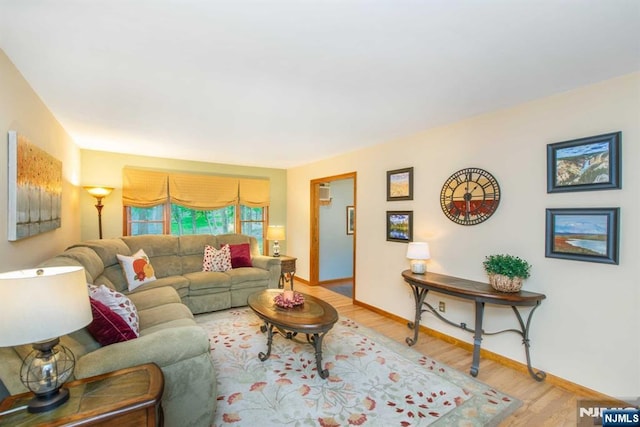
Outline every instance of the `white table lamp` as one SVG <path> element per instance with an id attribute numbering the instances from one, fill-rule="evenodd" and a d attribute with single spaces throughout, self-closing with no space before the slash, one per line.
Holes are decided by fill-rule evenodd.
<path id="1" fill-rule="evenodd" d="M 267 233 L 267 240 L 272 241 L 273 243 L 272 252 L 272 256 L 276 257 L 280 256 L 280 251 L 279 240 L 285 240 L 285 230 L 283 226 L 268 226 Z"/>
<path id="2" fill-rule="evenodd" d="M 406 257 L 411 260 L 411 271 L 416 274 L 426 274 L 426 260 L 430 259 L 430 252 L 428 243 L 424 242 L 412 242 L 408 245 Z"/>
<path id="3" fill-rule="evenodd" d="M 34 350 L 24 359 L 20 372 L 21 379 L 25 386 L 36 395 L 28 404 L 29 412 L 45 412 L 61 405 L 69 399 L 69 391 L 61 387 L 73 372 L 75 361 L 72 351 L 59 344 L 59 337 L 82 328 L 92 321 L 92 316 L 84 268 L 80 267 L 46 267 L 42 268 L 10 272 L 0 274 L 0 347 L 14 346 L 32 343 Z"/>

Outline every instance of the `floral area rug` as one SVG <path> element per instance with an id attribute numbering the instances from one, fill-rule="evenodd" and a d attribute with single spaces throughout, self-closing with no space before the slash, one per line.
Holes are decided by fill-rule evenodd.
<path id="1" fill-rule="evenodd" d="M 323 366 L 331 372 L 327 379 L 321 379 L 317 372 L 314 349 L 304 335 L 289 339 L 274 333 L 271 357 L 262 363 L 258 357 L 258 352 L 266 352 L 266 334 L 259 331 L 263 322 L 247 307 L 197 316 L 196 321 L 208 331 L 218 384 L 218 393 L 215 426 L 250 426 L 255 427 L 278 426 L 428 426 L 479 426 L 496 425 L 520 406 L 520 402 L 474 379 L 346 318 L 341 318 L 325 336 L 323 344 Z"/>

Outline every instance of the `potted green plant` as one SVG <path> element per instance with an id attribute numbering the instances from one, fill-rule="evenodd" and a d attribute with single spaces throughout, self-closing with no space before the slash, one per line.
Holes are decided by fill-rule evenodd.
<path id="1" fill-rule="evenodd" d="M 494 289 L 504 292 L 518 292 L 522 286 L 522 281 L 530 276 L 531 265 L 526 261 L 516 256 L 499 254 L 487 256 L 483 264 L 485 270 L 488 274 L 490 283 Z"/>

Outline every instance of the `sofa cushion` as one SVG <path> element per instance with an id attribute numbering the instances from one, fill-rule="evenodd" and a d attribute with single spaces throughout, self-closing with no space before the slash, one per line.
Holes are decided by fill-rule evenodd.
<path id="1" fill-rule="evenodd" d="M 151 282 L 156 280 L 155 271 L 147 255 L 143 249 L 140 249 L 131 256 L 127 256 L 118 254 L 117 258 L 121 265 L 128 284 L 128 290 L 132 291 L 136 288 L 146 283 Z"/>
<path id="2" fill-rule="evenodd" d="M 101 302 L 122 318 L 130 327 L 137 336 L 139 335 L 139 317 L 136 307 L 128 297 L 120 293 L 106 287 L 105 285 L 97 286 L 89 285 L 89 296 L 94 299 Z"/>
<path id="3" fill-rule="evenodd" d="M 141 336 L 148 333 L 148 329 L 160 325 L 181 319 L 187 319 L 191 321 L 191 324 L 194 324 L 193 315 L 186 305 L 179 303 L 171 303 L 151 308 L 145 310 L 141 310 L 140 315 Z"/>
<path id="4" fill-rule="evenodd" d="M 240 268 L 231 270 L 225 273 L 230 279 L 232 289 L 245 286 L 250 287 L 256 286 L 256 284 L 251 282 L 262 281 L 268 281 L 270 277 L 269 271 L 253 267 L 246 268 Z"/>
<path id="5" fill-rule="evenodd" d="M 111 239 L 90 240 L 72 246 L 68 249 L 72 249 L 78 247 L 87 247 L 94 251 L 101 259 L 105 267 L 114 265 L 118 265 L 117 254 L 130 256 L 133 252 L 129 248 L 120 238 L 113 238 Z"/>
<path id="6" fill-rule="evenodd" d="M 97 341 L 104 346 L 137 338 L 136 334 L 122 318 L 103 303 L 90 297 L 90 301 L 93 318 L 92 322 L 86 327 Z"/>
<path id="7" fill-rule="evenodd" d="M 189 280 L 189 295 L 200 295 L 208 293 L 227 292 L 231 286 L 230 276 L 225 272 L 195 272 L 186 274 L 183 276 Z"/>
<path id="8" fill-rule="evenodd" d="M 231 254 L 231 262 L 232 268 L 248 267 L 252 267 L 251 259 L 250 246 L 248 242 L 243 244 L 235 244 L 229 245 Z"/>
<path id="9" fill-rule="evenodd" d="M 172 276 L 160 278 L 152 282 L 147 283 L 135 289 L 133 293 L 146 290 L 165 287 L 169 286 L 175 289 L 181 298 L 189 294 L 189 280 L 185 276 L 179 275 L 175 275 L 177 276 Z"/>
<path id="10" fill-rule="evenodd" d="M 210 245 L 206 245 L 204 250 L 203 265 L 202 271 L 208 272 L 212 271 L 217 272 L 223 272 L 232 269 L 230 246 L 225 244 L 219 250 Z"/>
<path id="11" fill-rule="evenodd" d="M 218 248 L 217 236 L 208 234 L 201 234 L 197 235 L 187 235 L 179 237 L 179 256 L 198 255 L 202 255 L 204 251 L 205 246 L 208 245 Z"/>

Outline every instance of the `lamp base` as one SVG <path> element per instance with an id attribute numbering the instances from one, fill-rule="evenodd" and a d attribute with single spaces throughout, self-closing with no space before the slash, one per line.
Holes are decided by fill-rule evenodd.
<path id="1" fill-rule="evenodd" d="M 70 394 L 66 388 L 61 388 L 45 395 L 37 395 L 29 401 L 27 409 L 29 413 L 40 413 L 49 411 L 60 406 L 69 400 Z"/>
<path id="2" fill-rule="evenodd" d="M 417 274 L 425 274 L 427 269 L 426 268 L 426 262 L 422 260 L 412 260 L 411 263 L 411 269 L 412 273 Z"/>
<path id="3" fill-rule="evenodd" d="M 28 404 L 27 410 L 32 413 L 39 413 L 48 411 L 60 406 L 69 400 L 69 391 L 63 388 L 63 384 L 71 376 L 75 363 L 75 358 L 71 350 L 59 344 L 59 338 L 54 338 L 49 340 L 33 343 L 33 351 L 26 356 L 21 367 L 20 376 L 22 382 L 36 396 Z"/>

